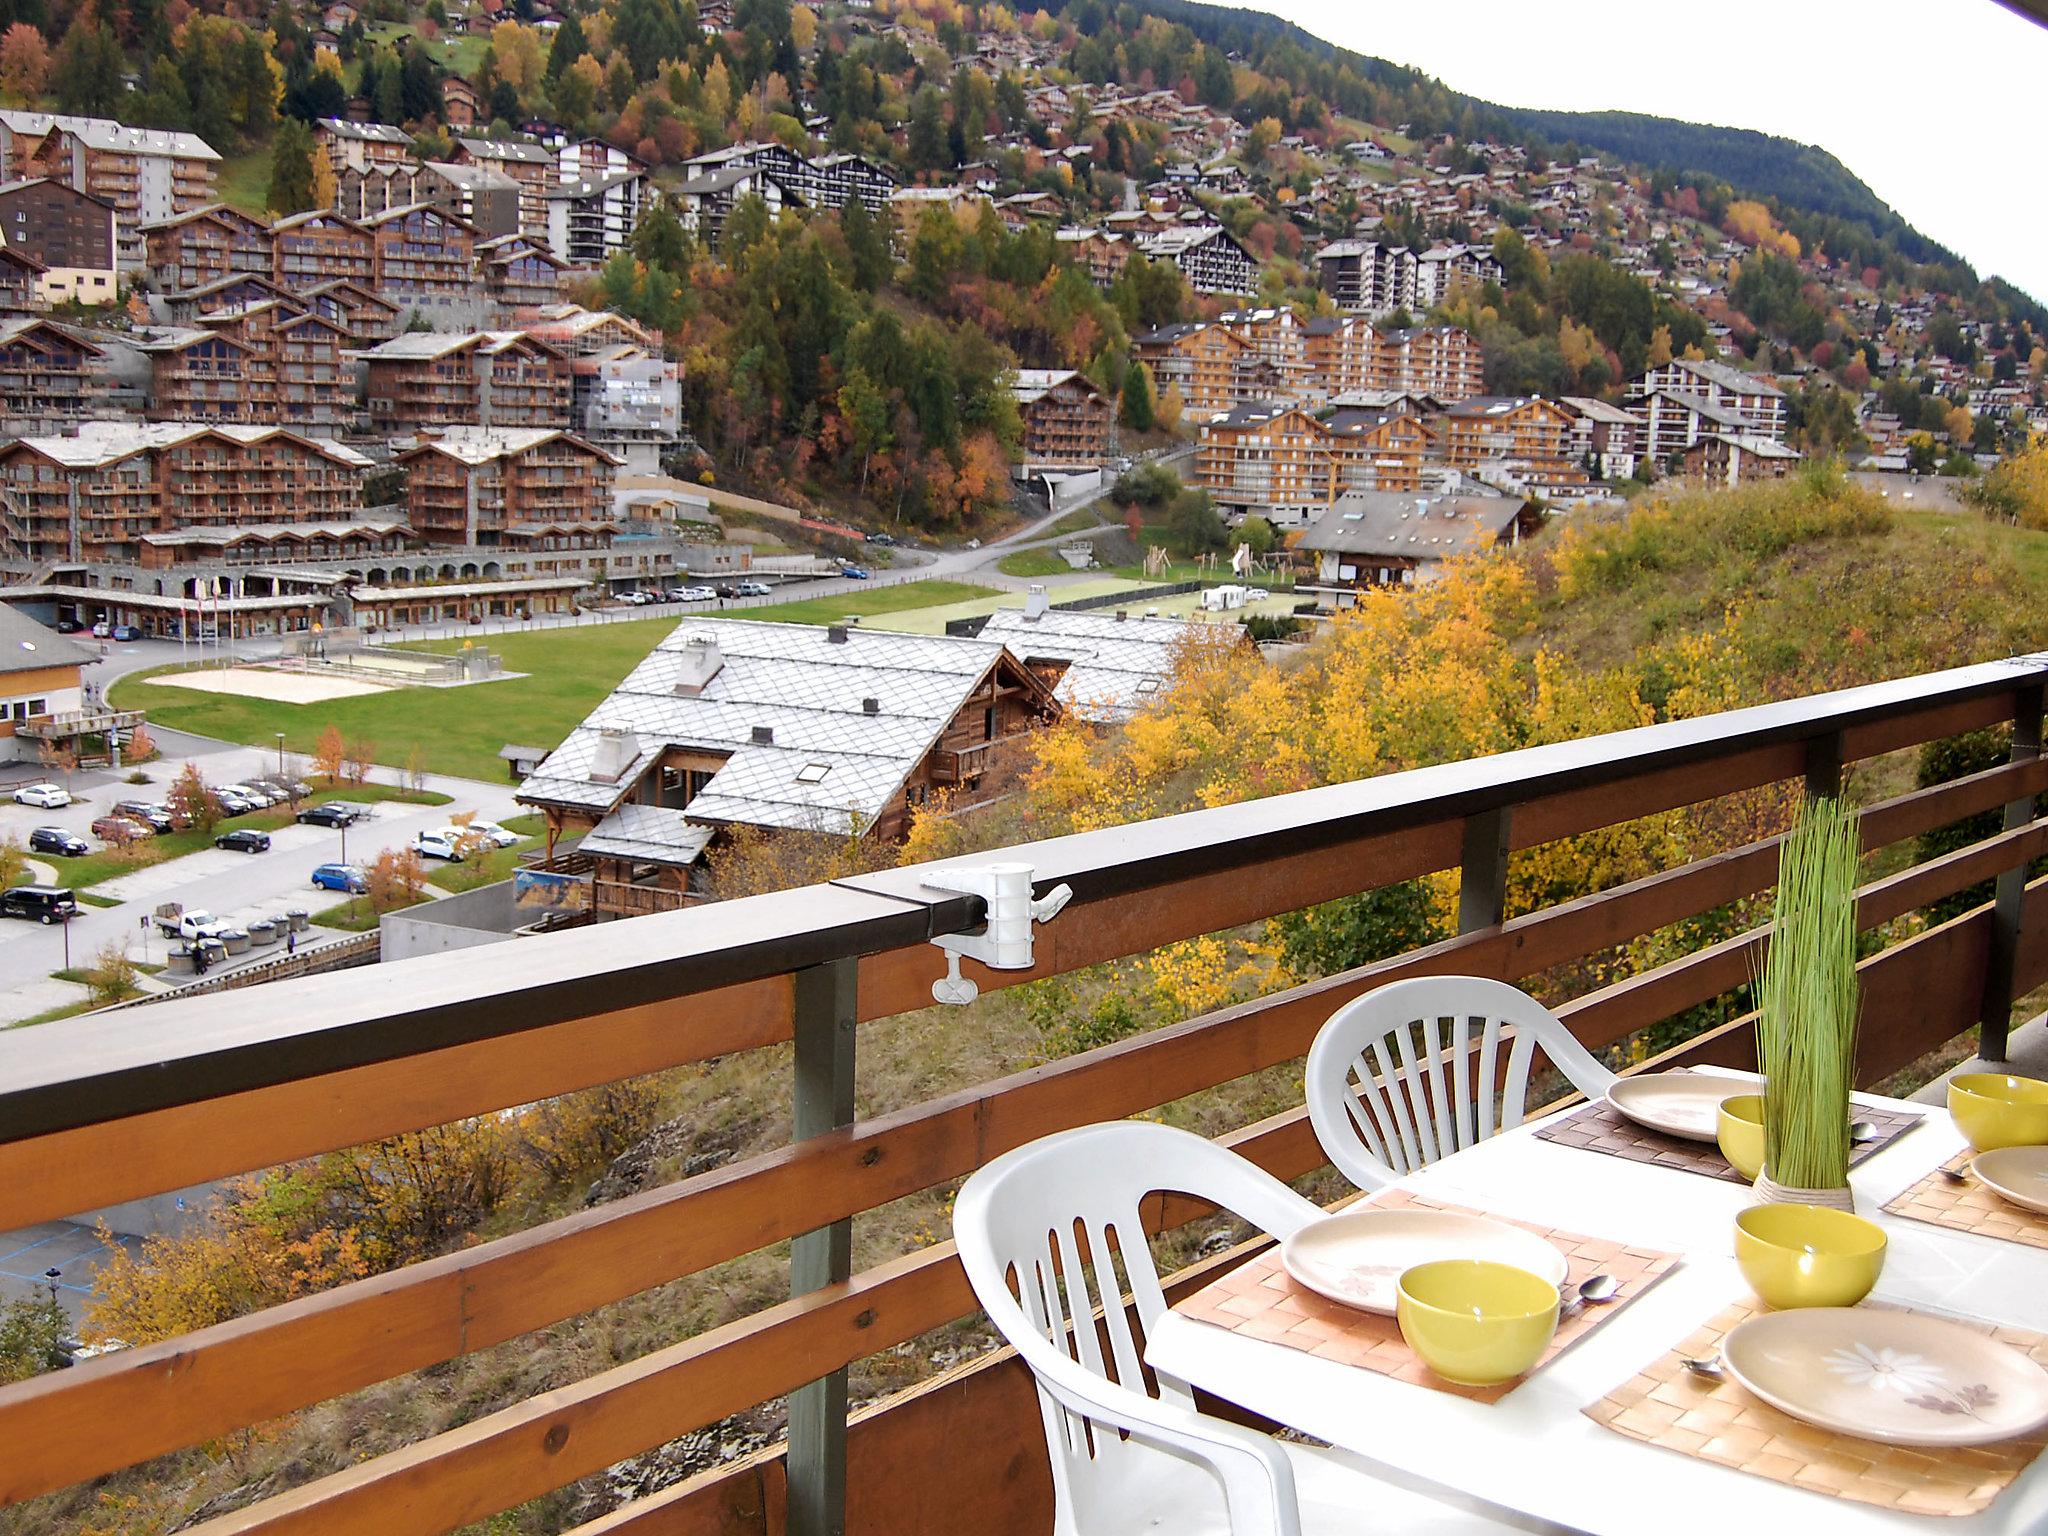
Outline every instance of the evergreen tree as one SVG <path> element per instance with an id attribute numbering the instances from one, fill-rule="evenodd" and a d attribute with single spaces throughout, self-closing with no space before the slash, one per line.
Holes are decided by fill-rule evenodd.
<path id="1" fill-rule="evenodd" d="M 551 89 L 568 67 L 589 53 L 587 41 L 579 19 L 573 11 L 565 15 L 556 32 L 545 69 L 545 81 Z"/>
<path id="2" fill-rule="evenodd" d="M 406 49 L 401 66 L 401 102 L 405 121 L 419 121 L 430 115 L 438 119 L 444 114 L 440 73 L 426 53 L 415 43 Z"/>
<path id="3" fill-rule="evenodd" d="M 858 197 L 850 197 L 840 214 L 841 231 L 851 262 L 850 283 L 861 292 L 875 292 L 887 283 L 894 269 L 887 231 Z"/>
<path id="4" fill-rule="evenodd" d="M 315 146 L 311 132 L 304 123 L 294 118 L 288 118 L 279 124 L 273 139 L 272 168 L 268 207 L 273 213 L 284 215 L 307 211 L 317 207 L 313 161 Z"/>
<path id="5" fill-rule="evenodd" d="M 1142 363 L 1133 357 L 1126 372 L 1121 400 L 1121 422 L 1136 432 L 1148 432 L 1154 425 L 1154 393 L 1150 374 Z"/>
<path id="6" fill-rule="evenodd" d="M 927 85 L 917 92 L 912 101 L 907 136 L 907 149 L 911 166 L 920 172 L 948 167 L 950 152 L 940 96 L 935 87 Z"/>
<path id="7" fill-rule="evenodd" d="M 99 21 L 94 7 L 84 6 L 77 13 L 54 58 L 49 85 L 63 113 L 111 117 L 125 93 L 123 78 L 125 58 L 111 29 Z"/>
<path id="8" fill-rule="evenodd" d="M 644 211 L 631 237 L 632 255 L 647 265 L 677 272 L 686 271 L 690 261 L 690 239 L 666 197 L 657 196 Z"/>

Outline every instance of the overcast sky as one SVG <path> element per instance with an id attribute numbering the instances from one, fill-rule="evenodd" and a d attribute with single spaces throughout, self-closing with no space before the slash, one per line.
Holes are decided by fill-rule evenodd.
<path id="1" fill-rule="evenodd" d="M 1644 4 L 1642 0 L 1574 0 L 1565 6 L 1532 6 L 1525 0 L 1467 0 L 1456 8 L 1385 0 L 1256 0 L 1247 7 L 1276 13 L 1341 46 L 1423 70 L 1454 89 L 1504 105 L 1587 110 L 1620 109 L 1769 132 L 1827 148 L 1920 230 L 1966 257 L 1984 274 L 1998 273 L 2048 303 L 2048 207 L 2043 203 L 2041 102 L 2048 79 L 2048 32 L 1987 0 L 1885 0 L 1824 4 L 1809 0 L 1726 0 L 1714 7 Z"/>

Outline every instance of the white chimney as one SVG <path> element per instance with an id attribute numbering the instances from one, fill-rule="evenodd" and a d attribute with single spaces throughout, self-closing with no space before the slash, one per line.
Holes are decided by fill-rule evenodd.
<path id="1" fill-rule="evenodd" d="M 1042 617 L 1049 609 L 1050 603 L 1045 587 L 1041 584 L 1033 584 L 1028 587 L 1024 615 L 1027 621 L 1035 621 Z"/>
<path id="2" fill-rule="evenodd" d="M 588 777 L 593 783 L 616 783 L 639 755 L 637 740 L 630 731 L 617 728 L 605 728 L 601 732 L 594 752 Z"/>
<path id="3" fill-rule="evenodd" d="M 707 634 L 690 637 L 678 653 L 678 668 L 672 691 L 678 696 L 697 697 L 722 668 L 723 658 L 715 639 Z"/>

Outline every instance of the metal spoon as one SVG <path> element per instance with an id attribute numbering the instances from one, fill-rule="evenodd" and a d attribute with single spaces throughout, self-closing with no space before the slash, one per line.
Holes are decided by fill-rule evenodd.
<path id="1" fill-rule="evenodd" d="M 1965 1171 L 1944 1164 L 1938 1169 L 1942 1176 L 1950 1182 L 1959 1185 L 1967 1185 L 1970 1181 Z"/>
<path id="2" fill-rule="evenodd" d="M 1681 1363 L 1689 1371 L 1703 1378 L 1718 1382 L 1726 1379 L 1726 1374 L 1719 1356 L 1700 1359 L 1681 1357 Z"/>
<path id="3" fill-rule="evenodd" d="M 1587 1305 L 1601 1305 L 1613 1300 L 1620 1293 L 1620 1283 L 1612 1274 L 1601 1273 L 1590 1277 L 1576 1288 L 1575 1294 L 1568 1298 L 1561 1312 L 1561 1317 L 1570 1317 Z"/>
<path id="4" fill-rule="evenodd" d="M 1874 1121 L 1860 1120 L 1852 1123 L 1850 1130 L 1852 1144 L 1861 1145 L 1878 1140 L 1883 1133 Z"/>

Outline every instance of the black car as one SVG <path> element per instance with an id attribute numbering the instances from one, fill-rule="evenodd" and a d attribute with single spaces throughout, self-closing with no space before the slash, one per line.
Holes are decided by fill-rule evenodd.
<path id="1" fill-rule="evenodd" d="M 81 857 L 91 852 L 90 846 L 83 838 L 62 829 L 45 827 L 32 830 L 28 839 L 29 851 L 55 854 L 67 857 Z"/>
<path id="2" fill-rule="evenodd" d="M 33 920 L 46 924 L 69 920 L 77 915 L 78 908 L 74 894 L 66 889 L 36 885 L 15 887 L 0 893 L 0 917 Z"/>
<path id="3" fill-rule="evenodd" d="M 360 813 L 357 809 L 338 802 L 327 802 L 298 812 L 296 819 L 299 823 L 326 827 L 331 829 L 345 827 L 359 819 Z"/>
<path id="4" fill-rule="evenodd" d="M 54 627 L 57 633 L 64 634 L 75 634 L 83 632 L 85 627 L 78 619 L 58 619 Z"/>
<path id="5" fill-rule="evenodd" d="M 271 838 L 267 833 L 246 829 L 236 829 L 215 838 L 215 846 L 220 849 L 255 854 L 267 852 L 271 846 Z"/>

